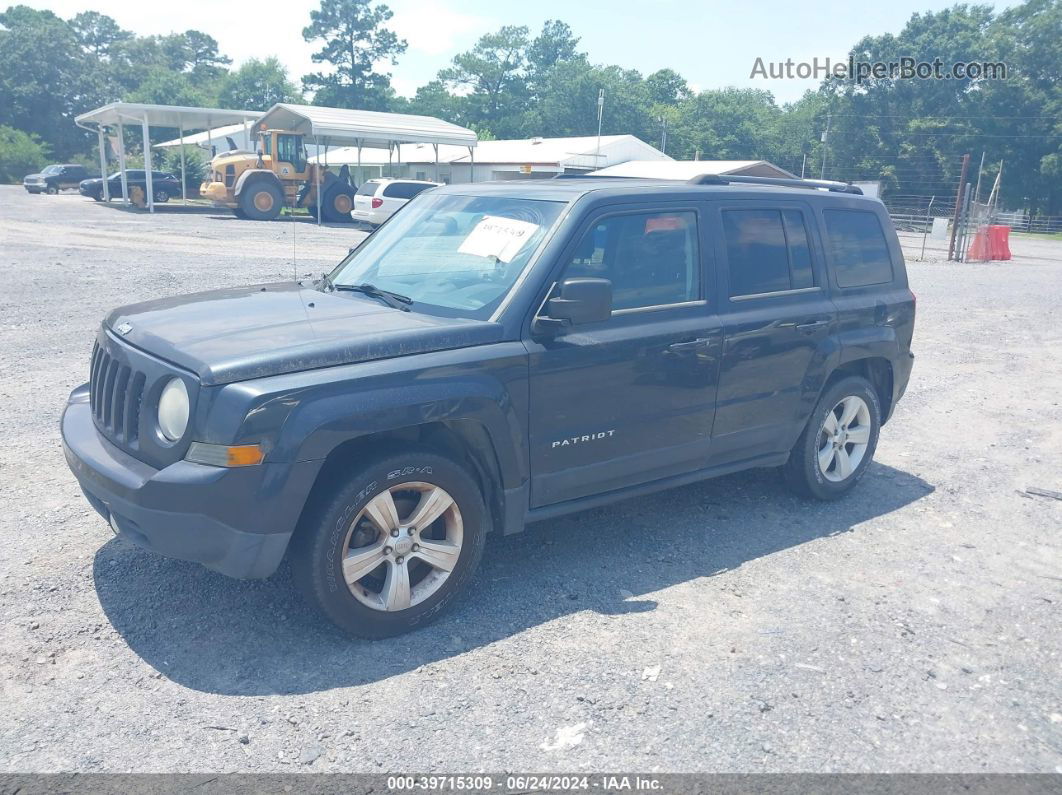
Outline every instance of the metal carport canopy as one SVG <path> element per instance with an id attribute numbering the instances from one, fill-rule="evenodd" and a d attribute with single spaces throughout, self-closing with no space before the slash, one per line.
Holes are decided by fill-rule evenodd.
<path id="1" fill-rule="evenodd" d="M 111 127 L 120 132 L 125 124 L 141 125 L 145 153 L 150 151 L 149 127 L 177 128 L 182 142 L 185 129 L 211 129 L 217 126 L 239 123 L 250 125 L 262 115 L 257 111 L 115 102 L 81 114 L 74 119 L 77 126 L 91 131 L 90 125 L 94 125 L 98 136 L 104 196 L 109 200 L 107 177 L 106 148 L 104 143 L 105 129 Z M 123 201 L 128 205 L 128 192 L 125 173 L 124 135 L 119 134 L 119 167 L 122 177 Z M 145 162 L 147 194 L 146 201 L 150 211 L 154 211 L 152 170 L 149 163 Z M 182 171 L 182 195 L 187 199 L 185 191 L 186 178 L 183 145 L 181 149 Z"/>
<path id="2" fill-rule="evenodd" d="M 263 129 L 281 129 L 304 134 L 331 145 L 358 145 L 365 147 L 386 149 L 395 144 L 408 143 L 448 144 L 469 147 L 476 147 L 477 137 L 474 131 L 434 117 L 281 103 L 274 106 L 259 119 L 258 128 Z"/>

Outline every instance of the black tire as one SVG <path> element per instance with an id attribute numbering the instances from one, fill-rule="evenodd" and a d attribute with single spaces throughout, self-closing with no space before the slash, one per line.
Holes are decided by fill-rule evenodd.
<path id="1" fill-rule="evenodd" d="M 242 219 L 246 219 L 247 217 L 243 211 L 243 210 L 238 207 L 233 209 L 233 214 L 238 218 Z"/>
<path id="2" fill-rule="evenodd" d="M 791 451 L 788 461 L 783 467 L 783 474 L 788 485 L 799 495 L 827 501 L 839 498 L 852 489 L 864 475 L 873 457 L 880 432 L 881 414 L 880 400 L 873 386 L 864 377 L 848 376 L 830 385 L 824 390 L 803 431 Z M 851 468 L 850 473 L 842 477 L 837 458 L 833 457 L 825 473 L 819 459 L 820 453 L 830 458 L 830 432 L 824 428 L 829 412 L 839 417 L 839 404 L 850 397 L 856 397 L 863 401 L 867 410 L 868 440 L 857 465 Z M 842 448 L 846 461 L 851 462 L 850 452 L 858 446 L 848 442 L 845 434 L 835 446 Z"/>
<path id="3" fill-rule="evenodd" d="M 337 180 L 324 193 L 325 201 L 322 207 L 323 220 L 333 223 L 353 223 L 351 214 L 354 204 L 354 191 L 348 185 Z"/>
<path id="4" fill-rule="evenodd" d="M 101 193 L 97 192 L 92 194 L 92 198 L 94 201 L 101 202 L 103 201 L 103 197 Z"/>
<path id="5" fill-rule="evenodd" d="M 154 200 L 155 203 L 166 203 L 169 201 L 170 197 L 168 190 L 164 189 L 158 189 L 155 191 Z"/>
<path id="6" fill-rule="evenodd" d="M 58 195 L 59 191 L 58 187 L 53 185 L 48 185 L 45 191 L 48 195 Z"/>
<path id="7" fill-rule="evenodd" d="M 259 180 L 243 188 L 239 200 L 239 208 L 249 220 L 273 220 L 280 216 L 283 206 L 283 194 L 281 190 L 274 182 Z"/>
<path id="8" fill-rule="evenodd" d="M 415 447 L 371 460 L 317 506 L 309 508 L 301 521 L 292 543 L 292 563 L 295 579 L 302 591 L 339 627 L 362 638 L 376 639 L 397 635 L 427 624 L 446 610 L 466 587 L 482 557 L 488 525 L 487 513 L 478 485 L 464 467 L 433 451 Z M 352 548 L 365 549 L 390 542 L 369 518 L 360 515 L 367 505 L 386 490 L 395 493 L 396 514 L 408 520 L 415 511 L 402 490 L 404 484 L 418 484 L 441 488 L 451 497 L 459 514 L 462 537 L 456 562 L 438 587 L 413 606 L 389 612 L 371 607 L 355 596 L 343 575 L 343 556 L 359 532 L 372 534 Z M 372 586 L 379 581 L 381 598 L 390 579 L 380 572 L 391 572 L 397 564 L 408 565 L 407 574 L 414 590 L 436 571 L 419 559 L 414 547 L 404 562 L 397 549 L 401 537 L 395 541 L 396 547 L 383 547 L 388 558 L 369 574 L 357 580 L 357 586 L 366 600 L 376 598 Z M 422 530 L 437 538 L 441 528 L 446 529 L 454 516 L 449 510 Z"/>

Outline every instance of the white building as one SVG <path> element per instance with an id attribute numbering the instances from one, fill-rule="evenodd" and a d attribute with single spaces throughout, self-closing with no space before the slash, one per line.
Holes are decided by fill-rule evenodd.
<path id="1" fill-rule="evenodd" d="M 584 173 L 634 159 L 644 162 L 670 161 L 668 156 L 632 135 L 601 136 L 599 149 L 597 136 L 479 141 L 472 154 L 466 147 L 439 145 L 437 167 L 434 147 L 430 144 L 403 144 L 388 150 L 362 149 L 361 154 L 361 173 L 357 171 L 358 153 L 356 146 L 331 149 L 321 158 L 330 166 L 349 165 L 352 177 L 357 184 L 374 177 L 396 177 L 454 183 L 463 183 L 496 180 L 541 179 L 565 173 Z"/>
<path id="2" fill-rule="evenodd" d="M 594 172 L 595 175 L 685 180 L 704 174 L 784 178 L 799 178 L 790 172 L 764 160 L 721 161 L 713 160 L 677 161 L 669 159 L 665 162 L 655 159 L 632 159 L 626 162 L 608 166 Z"/>

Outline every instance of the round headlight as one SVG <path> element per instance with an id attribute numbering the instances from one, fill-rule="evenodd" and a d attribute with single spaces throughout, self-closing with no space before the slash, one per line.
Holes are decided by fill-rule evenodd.
<path id="1" fill-rule="evenodd" d="M 183 380 L 179 378 L 172 378 L 166 385 L 161 394 L 158 405 L 157 416 L 159 430 L 166 439 L 172 442 L 179 440 L 184 434 L 187 428 L 189 417 L 189 396 Z"/>

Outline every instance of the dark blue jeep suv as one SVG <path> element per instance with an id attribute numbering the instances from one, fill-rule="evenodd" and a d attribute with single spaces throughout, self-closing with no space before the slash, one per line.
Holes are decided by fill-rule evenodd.
<path id="1" fill-rule="evenodd" d="M 821 499 L 835 499 L 852 488 L 868 469 L 882 424 L 890 417 L 909 380 L 915 306 L 898 240 L 882 204 L 843 184 L 705 176 L 686 182 L 591 178 L 446 186 L 420 194 L 318 282 L 267 284 L 153 301 L 114 310 L 103 323 L 93 348 L 89 383 L 72 392 L 61 424 L 67 460 L 90 502 L 120 535 L 143 547 L 239 577 L 268 577 L 288 554 L 302 587 L 335 623 L 361 636 L 381 637 L 412 629 L 438 615 L 469 582 L 490 531 L 514 533 L 530 522 L 750 467 L 779 467 L 797 492 Z"/>

